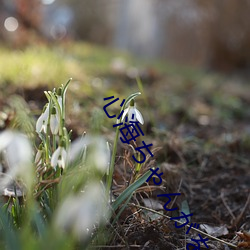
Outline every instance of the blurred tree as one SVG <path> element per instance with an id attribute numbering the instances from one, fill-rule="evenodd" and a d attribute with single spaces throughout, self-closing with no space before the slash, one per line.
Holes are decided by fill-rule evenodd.
<path id="1" fill-rule="evenodd" d="M 16 9 L 17 15 L 20 25 L 24 29 L 28 30 L 32 30 L 36 32 L 39 32 L 41 20 L 41 4 L 40 0 L 15 0 Z"/>
<path id="2" fill-rule="evenodd" d="M 239 1 L 235 0 L 222 0 L 218 1 L 214 0 L 213 1 L 209 1 L 210 5 L 210 13 L 211 17 L 206 27 L 209 34 L 209 46 L 210 54 L 208 60 L 209 65 L 213 68 L 221 70 L 228 71 L 235 69 L 247 69 L 250 65 L 250 24 L 250 0 L 243 0 Z"/>
<path id="3" fill-rule="evenodd" d="M 42 20 L 41 15 L 41 4 L 40 0 L 8 0 L 10 1 L 1 0 L 0 3 L 1 8 L 0 13 L 0 18 L 3 24 L 0 29 L 0 38 L 7 42 L 12 44 L 16 46 L 21 46 L 26 44 L 30 42 L 35 37 L 42 35 L 40 31 L 40 25 Z M 9 23 L 6 21 L 11 20 Z M 11 17 L 13 19 L 7 19 Z"/>
<path id="4" fill-rule="evenodd" d="M 111 0 L 107 1 L 98 0 L 92 1 L 94 0 L 64 0 L 64 3 L 68 3 L 72 9 L 75 17 L 73 24 L 74 34 L 75 32 L 75 38 L 79 39 L 83 39 L 92 42 L 104 44 L 109 44 L 112 40 L 112 27 L 113 25 L 111 20 L 110 22 L 110 17 L 112 18 L 113 13 L 112 12 L 113 2 L 115 5 L 115 2 Z"/>
<path id="5" fill-rule="evenodd" d="M 250 65 L 250 14 L 250 0 L 244 0 L 240 1 L 236 0 L 212 0 L 208 1 L 200 0 L 188 0 L 182 1 L 166 0 L 157 0 L 160 7 L 159 15 L 164 15 L 165 29 L 164 33 L 165 35 L 164 54 L 166 58 L 179 62 L 199 64 L 216 70 L 229 71 L 241 69 L 248 69 Z"/>

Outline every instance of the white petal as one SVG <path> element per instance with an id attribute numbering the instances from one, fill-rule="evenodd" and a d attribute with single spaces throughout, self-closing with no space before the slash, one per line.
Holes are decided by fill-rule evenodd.
<path id="1" fill-rule="evenodd" d="M 44 120 L 48 122 L 49 114 L 49 106 L 51 105 L 48 104 L 44 113 Z"/>
<path id="2" fill-rule="evenodd" d="M 63 149 L 59 146 L 55 151 L 52 156 L 51 159 L 51 166 L 55 168 L 56 167 L 58 163 L 58 159 L 61 153 L 61 149 Z"/>
<path id="3" fill-rule="evenodd" d="M 65 149 L 63 148 L 62 147 L 61 154 L 62 157 L 65 161 L 66 163 L 67 157 L 67 153 Z"/>
<path id="4" fill-rule="evenodd" d="M 123 113 L 121 121 L 123 121 L 128 112 L 130 108 L 126 108 L 124 111 L 124 113 Z"/>
<path id="5" fill-rule="evenodd" d="M 42 113 L 40 117 L 38 119 L 36 123 L 36 132 L 39 133 L 42 131 L 42 127 L 44 122 L 44 113 Z"/>
<path id="6" fill-rule="evenodd" d="M 58 159 L 58 167 L 64 169 L 65 167 L 65 163 L 63 159 L 61 158 L 62 159 Z"/>
<path id="7" fill-rule="evenodd" d="M 0 151 L 1 151 L 6 148 L 13 138 L 14 137 L 14 133 L 10 131 L 7 130 L 1 133 L 0 134 Z"/>
<path id="8" fill-rule="evenodd" d="M 128 115 L 128 120 L 131 121 L 136 121 L 136 114 L 135 109 L 136 108 L 132 107 L 129 112 Z"/>
<path id="9" fill-rule="evenodd" d="M 59 123 L 58 116 L 56 114 L 52 114 L 54 115 L 51 115 L 50 122 L 50 126 L 51 132 L 54 136 L 55 135 L 58 133 L 59 129 Z"/>
<path id="10" fill-rule="evenodd" d="M 101 138 L 97 138 L 99 137 L 95 138 L 94 143 L 95 146 L 94 147 L 93 157 L 95 164 L 96 168 L 102 172 L 106 172 L 108 167 L 109 167 L 110 157 L 110 153 L 108 150 L 107 146 L 106 141 Z"/>
<path id="11" fill-rule="evenodd" d="M 22 177 L 23 180 L 28 187 L 30 186 L 31 182 L 33 182 L 32 159 L 33 154 L 31 145 L 28 139 L 25 135 L 15 132 L 10 131 L 6 131 L 0 135 L 0 139 L 6 138 L 8 145 L 5 145 L 5 150 L 4 158 L 8 165 L 8 170 L 6 174 L 6 178 L 1 179 L 0 188 L 6 187 L 10 182 L 18 176 Z M 2 145 L 2 140 L 1 142 Z"/>
<path id="12" fill-rule="evenodd" d="M 135 108 L 136 118 L 141 124 L 144 124 L 144 120 L 139 110 Z"/>
<path id="13" fill-rule="evenodd" d="M 26 136 L 25 136 L 21 134 L 15 133 L 15 136 L 14 136 L 12 141 L 9 144 L 6 150 L 6 155 L 8 159 L 10 169 L 11 168 L 13 168 L 27 164 L 29 162 L 31 162 L 32 156 L 32 149 L 29 141 Z"/>
<path id="14" fill-rule="evenodd" d="M 62 148 L 61 152 L 61 156 L 60 165 L 58 162 L 59 167 L 63 168 L 64 169 L 66 164 L 67 158 L 67 154 L 65 149 L 63 148 Z"/>
<path id="15" fill-rule="evenodd" d="M 37 121 L 36 126 L 36 132 L 39 133 L 43 130 L 45 134 L 47 130 L 47 126 L 49 115 L 49 106 L 48 104 L 45 110 L 40 116 Z"/>
<path id="16" fill-rule="evenodd" d="M 47 122 L 45 121 L 43 121 L 43 126 L 42 124 L 41 131 L 43 131 L 46 135 L 47 131 Z"/>
<path id="17" fill-rule="evenodd" d="M 67 197 L 59 207 L 55 217 L 55 225 L 60 231 L 69 232 L 73 233 L 75 237 L 83 240 L 89 238 L 94 228 L 97 223 L 104 222 L 108 216 L 109 212 L 107 204 L 104 200 L 104 191 L 99 182 L 95 182 L 84 188 L 84 192 L 79 195 L 72 195 Z"/>
<path id="18" fill-rule="evenodd" d="M 88 135 L 84 135 L 86 136 L 77 139 L 72 143 L 71 144 L 68 153 L 68 159 L 69 163 L 71 163 L 77 159 L 86 149 L 87 145 L 89 144 L 90 140 Z"/>

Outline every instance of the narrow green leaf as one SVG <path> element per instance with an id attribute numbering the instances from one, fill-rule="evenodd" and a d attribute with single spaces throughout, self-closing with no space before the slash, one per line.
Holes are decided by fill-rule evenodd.
<path id="1" fill-rule="evenodd" d="M 114 211 L 121 205 L 123 201 L 127 199 L 132 193 L 144 183 L 151 174 L 152 173 L 151 171 L 147 171 L 147 172 L 132 184 L 122 192 L 116 200 L 112 203 L 112 207 Z"/>
<path id="2" fill-rule="evenodd" d="M 37 229 L 38 233 L 38 234 L 40 237 L 44 236 L 45 230 L 45 224 L 43 219 L 41 215 L 38 211 L 34 211 L 33 219 Z"/>
<path id="3" fill-rule="evenodd" d="M 63 87 L 62 93 L 63 95 L 66 94 L 67 89 L 69 84 L 72 80 L 72 78 L 69 78 L 69 80 L 67 82 Z"/>
<path id="4" fill-rule="evenodd" d="M 133 194 L 134 193 L 131 193 L 128 198 L 123 205 L 119 210 L 119 211 L 114 219 L 112 223 L 113 226 L 119 218 L 122 212 L 123 212 L 131 198 L 132 198 Z"/>
<path id="5" fill-rule="evenodd" d="M 0 225 L 2 228 L 5 240 L 6 245 L 6 249 L 9 250 L 21 250 L 21 247 L 17 233 L 14 230 L 9 223 L 7 214 L 3 212 L 2 207 L 0 210 Z"/>

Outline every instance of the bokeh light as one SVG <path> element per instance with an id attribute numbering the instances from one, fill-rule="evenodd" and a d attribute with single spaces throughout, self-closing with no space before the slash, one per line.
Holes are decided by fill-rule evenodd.
<path id="1" fill-rule="evenodd" d="M 7 31 L 12 32 L 16 31 L 18 27 L 19 26 L 18 21 L 16 18 L 12 17 L 7 17 L 9 18 L 6 18 L 4 22 L 4 26 Z"/>

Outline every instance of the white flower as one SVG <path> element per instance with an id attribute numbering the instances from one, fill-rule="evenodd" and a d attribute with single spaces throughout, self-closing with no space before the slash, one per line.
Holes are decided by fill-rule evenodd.
<path id="1" fill-rule="evenodd" d="M 100 183 L 96 182 L 90 184 L 87 188 L 78 195 L 72 195 L 67 197 L 63 202 L 56 214 L 55 220 L 55 224 L 56 228 L 63 232 L 68 233 L 72 233 L 77 239 L 84 240 L 90 237 L 96 225 L 107 220 L 108 214 L 109 213 L 108 204 L 104 199 L 105 195 L 103 188 Z"/>
<path id="2" fill-rule="evenodd" d="M 10 131 L 6 130 L 0 134 L 0 152 L 2 152 L 4 158 L 8 168 L 6 175 L 5 174 L 5 179 L 1 180 L 1 188 L 6 187 L 14 179 L 19 176 L 24 180 L 26 185 L 29 187 L 33 180 L 32 163 L 32 148 L 30 142 L 26 136 L 20 133 Z"/>
<path id="3" fill-rule="evenodd" d="M 133 99 L 130 103 L 130 106 L 124 110 L 123 117 L 122 115 L 122 119 L 123 121 L 125 117 L 128 113 L 128 120 L 131 121 L 135 122 L 137 120 L 142 124 L 144 124 L 144 120 L 142 115 L 138 109 L 137 109 L 135 105 L 134 101 Z"/>
<path id="4" fill-rule="evenodd" d="M 52 134 L 55 135 L 58 133 L 59 129 L 59 116 L 56 108 L 54 107 L 53 106 L 50 118 L 50 129 Z"/>
<path id="5" fill-rule="evenodd" d="M 67 157 L 67 153 L 63 146 L 59 146 L 55 151 L 52 156 L 51 161 L 51 166 L 54 168 L 56 168 L 57 164 L 60 168 L 64 169 L 66 164 Z"/>
<path id="6" fill-rule="evenodd" d="M 100 137 L 94 137 L 92 142 L 94 147 L 93 151 L 90 154 L 90 158 L 89 160 L 94 163 L 95 167 L 100 171 L 103 172 L 103 173 L 108 171 L 110 162 L 110 152 L 108 147 L 107 146 L 107 142 L 103 139 Z"/>
<path id="7" fill-rule="evenodd" d="M 45 134 L 47 131 L 47 127 L 49 116 L 49 105 L 48 103 L 45 109 L 41 115 L 38 119 L 36 125 L 36 132 L 39 133 L 43 131 L 44 131 Z"/>
<path id="8" fill-rule="evenodd" d="M 69 149 L 68 157 L 68 161 L 70 164 L 75 161 L 80 156 L 82 161 L 87 161 L 87 166 L 94 166 L 95 168 L 103 173 L 108 171 L 109 166 L 110 162 L 110 151 L 108 147 L 107 148 L 107 143 L 102 137 L 98 137 L 86 135 L 84 136 L 85 137 L 79 138 L 72 143 Z M 86 156 L 86 151 L 88 147 L 88 153 Z"/>

